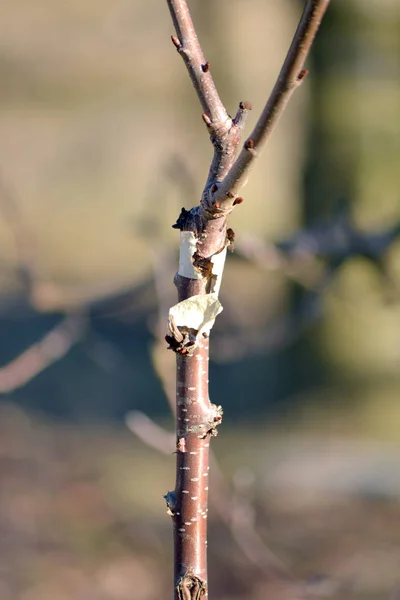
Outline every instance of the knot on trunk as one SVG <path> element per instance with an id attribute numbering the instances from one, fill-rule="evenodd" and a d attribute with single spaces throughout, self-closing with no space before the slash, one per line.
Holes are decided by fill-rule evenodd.
<path id="1" fill-rule="evenodd" d="M 172 225 L 172 228 L 181 230 L 182 231 L 192 231 L 197 237 L 202 230 L 203 221 L 200 215 L 199 207 L 197 206 L 187 211 L 183 206 L 175 224 Z"/>
<path id="2" fill-rule="evenodd" d="M 168 348 L 179 354 L 186 356 L 192 356 L 197 346 L 197 330 L 183 326 L 178 329 L 175 325 L 172 329 L 170 325 L 171 334 L 166 334 L 165 339 L 168 344 Z"/>
<path id="3" fill-rule="evenodd" d="M 207 589 L 206 582 L 194 574 L 190 568 L 180 579 L 177 586 L 176 585 L 177 596 L 179 600 L 198 600 L 206 594 Z"/>

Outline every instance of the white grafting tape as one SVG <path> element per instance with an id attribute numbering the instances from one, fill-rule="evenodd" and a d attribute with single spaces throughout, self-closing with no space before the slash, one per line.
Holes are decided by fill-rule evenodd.
<path id="1" fill-rule="evenodd" d="M 180 231 L 180 244 L 179 267 L 178 272 L 181 276 L 192 279 L 201 279 L 202 275 L 200 271 L 195 268 L 193 264 L 193 255 L 195 254 L 197 247 L 197 239 L 193 233 L 189 231 Z M 220 288 L 227 250 L 225 247 L 222 251 L 212 256 L 210 261 L 213 263 L 212 272 L 214 279 L 212 291 L 218 294 Z"/>
<path id="2" fill-rule="evenodd" d="M 212 256 L 211 260 L 213 264 L 212 273 L 215 277 L 213 284 L 212 290 L 210 290 L 218 296 L 221 284 L 225 261 L 227 252 L 226 246 L 221 252 Z"/>
<path id="3" fill-rule="evenodd" d="M 195 236 L 192 231 L 180 231 L 180 244 L 179 267 L 178 272 L 181 276 L 192 279 L 201 279 L 202 277 L 201 273 L 193 267 L 193 256 L 196 251 L 197 238 Z"/>
<path id="4" fill-rule="evenodd" d="M 173 317 L 176 325 L 189 327 L 198 331 L 198 334 L 205 333 L 209 333 L 215 321 L 216 316 L 224 309 L 218 299 L 217 294 L 212 293 L 210 294 L 193 296 L 178 303 L 169 309 L 169 315 Z"/>

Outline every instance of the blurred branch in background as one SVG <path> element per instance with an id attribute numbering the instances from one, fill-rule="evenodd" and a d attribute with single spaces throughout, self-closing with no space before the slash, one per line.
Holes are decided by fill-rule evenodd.
<path id="1" fill-rule="evenodd" d="M 69 313 L 42 339 L 28 348 L 8 364 L 0 367 L 0 394 L 8 393 L 24 385 L 56 361 L 64 357 L 72 347 L 75 344 L 81 341 L 86 333 L 87 317 L 83 312 Z"/>
<path id="2" fill-rule="evenodd" d="M 4 175 L 0 171 L 0 215 L 7 224 L 13 236 L 17 257 L 17 276 L 22 284 L 22 294 L 34 310 L 39 313 L 50 313 L 59 315 L 60 319 L 53 329 L 44 335 L 41 340 L 31 345 L 9 363 L 0 367 L 0 394 L 9 393 L 23 386 L 55 362 L 63 358 L 73 346 L 85 339 L 89 342 L 88 333 L 90 325 L 90 307 L 107 299 L 118 300 L 132 290 L 118 289 L 106 282 L 97 286 L 63 286 L 39 275 L 37 261 L 37 244 L 18 203 L 16 192 L 5 179 Z M 86 346 L 89 355 L 94 361 L 102 362 L 98 351 L 99 341 L 93 340 Z M 101 339 L 104 354 L 104 345 L 115 355 L 115 350 L 107 340 Z"/>
<path id="3" fill-rule="evenodd" d="M 400 220 L 386 229 L 379 231 L 362 231 L 356 227 L 351 217 L 348 203 L 342 210 L 322 222 L 299 231 L 289 238 L 275 243 L 250 235 L 239 237 L 235 242 L 235 250 L 238 255 L 254 263 L 267 272 L 280 271 L 289 279 L 295 281 L 305 289 L 299 302 L 284 317 L 278 317 L 262 330 L 258 328 L 253 331 L 235 331 L 234 320 L 224 335 L 216 339 L 216 353 L 220 360 L 239 359 L 249 353 L 272 352 L 292 343 L 310 326 L 323 316 L 323 297 L 326 290 L 331 286 L 338 271 L 345 263 L 357 258 L 365 259 L 378 273 L 384 283 L 383 298 L 399 301 L 399 288 L 396 281 L 391 275 L 387 260 L 388 254 L 400 235 Z"/>

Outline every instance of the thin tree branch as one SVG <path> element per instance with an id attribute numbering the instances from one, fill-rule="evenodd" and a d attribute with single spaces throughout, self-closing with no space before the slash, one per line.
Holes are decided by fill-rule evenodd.
<path id="1" fill-rule="evenodd" d="M 218 190 L 213 199 L 223 206 L 233 207 L 233 201 L 241 187 L 245 184 L 249 170 L 255 159 L 261 152 L 272 132 L 277 122 L 287 105 L 293 92 L 297 89 L 309 72 L 303 68 L 324 15 L 328 7 L 330 0 L 308 0 L 287 55 L 274 87 L 261 115 L 255 127 L 244 145 L 243 149 Z"/>
<path id="2" fill-rule="evenodd" d="M 238 110 L 234 120 L 229 116 L 220 98 L 211 74 L 210 63 L 205 59 L 190 15 L 186 0 L 167 0 L 171 15 L 178 37 L 172 35 L 172 41 L 183 59 L 201 104 L 204 111 L 202 117 L 208 129 L 214 149 L 214 154 L 202 198 L 203 217 L 209 218 L 223 212 L 219 206 L 213 206 L 212 200 L 218 183 L 223 181 L 235 160 L 248 112 L 252 108 L 249 102 L 240 102 Z"/>
<path id="3" fill-rule="evenodd" d="M 178 37 L 172 36 L 172 40 L 174 44 L 184 61 L 197 94 L 206 116 L 216 126 L 230 128 L 230 119 L 220 98 L 211 74 L 210 63 L 206 61 L 195 30 L 187 4 L 186 0 L 167 0 L 173 23 Z"/>

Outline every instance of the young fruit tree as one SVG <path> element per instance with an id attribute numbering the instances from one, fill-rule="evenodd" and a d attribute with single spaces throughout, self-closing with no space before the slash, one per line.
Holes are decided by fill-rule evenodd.
<path id="1" fill-rule="evenodd" d="M 187 210 L 183 208 L 173 228 L 180 229 L 180 249 L 179 268 L 174 280 L 178 293 L 178 303 L 170 309 L 167 342 L 176 355 L 176 484 L 174 490 L 165 495 L 168 511 L 172 518 L 174 533 L 174 598 L 181 600 L 195 600 L 208 595 L 207 574 L 207 524 L 209 480 L 209 449 L 211 436 L 215 436 L 222 419 L 222 407 L 210 403 L 208 387 L 209 335 L 216 317 L 222 309 L 218 297 L 227 249 L 233 248 L 234 232 L 226 226 L 228 218 L 234 207 L 243 202 L 240 192 L 257 157 L 261 152 L 291 96 L 303 81 L 308 72 L 304 65 L 330 0 L 308 0 L 287 55 L 270 96 L 252 132 L 243 143 L 242 138 L 246 117 L 252 106 L 247 102 L 240 102 L 236 115 L 233 119 L 228 114 L 219 96 L 212 77 L 210 64 L 205 58 L 194 27 L 186 0 L 166 0 L 177 35 L 172 35 L 172 42 L 183 59 L 203 110 L 202 118 L 207 128 L 214 150 L 207 180 L 198 206 Z"/>

